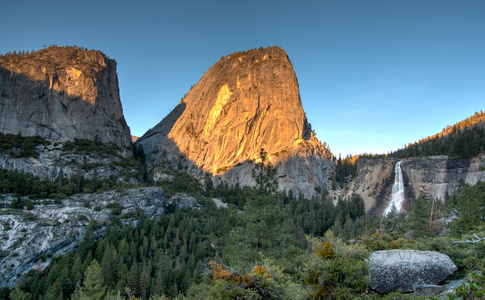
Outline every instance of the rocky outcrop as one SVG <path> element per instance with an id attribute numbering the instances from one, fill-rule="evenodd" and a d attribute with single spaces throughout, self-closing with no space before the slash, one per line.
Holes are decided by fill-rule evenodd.
<path id="1" fill-rule="evenodd" d="M 442 282 L 457 270 L 456 266 L 447 255 L 438 252 L 407 250 L 388 250 L 373 252 L 370 256 L 368 262 L 370 269 L 370 287 L 380 293 L 401 292 L 413 292 L 413 285 L 436 285 Z"/>
<path id="2" fill-rule="evenodd" d="M 81 175 L 86 179 L 105 179 L 116 178 L 117 183 L 137 184 L 141 182 L 141 170 L 125 162 L 131 160 L 126 155 L 126 151 L 119 150 L 117 154 L 83 153 L 77 153 L 69 151 L 62 151 L 62 144 L 53 141 L 36 147 L 39 158 L 28 157 L 16 158 L 7 153 L 0 153 L 0 168 L 10 171 L 17 171 L 32 175 L 41 179 L 55 180 L 62 173 L 67 179 L 74 175 Z"/>
<path id="3" fill-rule="evenodd" d="M 426 297 L 433 297 L 438 295 L 444 291 L 444 287 L 442 286 L 436 285 L 420 284 L 417 284 L 413 285 L 414 294 L 415 296 Z"/>
<path id="4" fill-rule="evenodd" d="M 81 242 L 87 225 L 92 219 L 101 227 L 94 233 L 95 237 L 103 235 L 109 222 L 112 209 L 109 204 L 120 205 L 122 218 L 125 222 L 136 221 L 136 214 L 132 214 L 134 219 L 127 216 L 141 208 L 146 216 L 157 218 L 165 211 L 183 207 L 195 209 L 201 208 L 196 199 L 183 194 L 168 198 L 162 189 L 155 187 L 144 188 L 128 190 L 122 193 L 111 191 L 98 194 L 84 194 L 76 195 L 62 201 L 62 204 L 51 204 L 53 200 L 45 200 L 40 204 L 36 204 L 34 210 L 0 209 L 0 286 L 6 286 L 13 287 L 20 275 L 36 267 L 45 268 L 50 262 L 49 257 L 63 255 L 77 247 Z M 7 200 L 0 200 L 0 207 L 8 207 L 10 197 L 6 197 Z"/>
<path id="5" fill-rule="evenodd" d="M 268 162 L 278 167 L 278 175 L 281 189 L 291 189 L 309 196 L 314 193 L 314 186 L 324 186 L 334 169 L 331 153 L 313 137 L 310 125 L 307 120 L 300 100 L 298 83 L 292 65 L 283 49 L 276 47 L 235 53 L 222 58 L 210 68 L 173 111 L 157 125 L 142 136 L 135 144 L 139 147 L 143 147 L 149 165 L 156 166 L 167 160 L 179 160 L 181 155 L 190 162 L 189 170 L 194 174 L 197 170 L 208 172 L 222 180 L 228 181 L 232 184 L 249 185 L 253 183 L 250 173 L 252 162 L 260 162 L 260 151 L 263 147 L 268 154 Z"/>
<path id="6" fill-rule="evenodd" d="M 50 139 L 71 140 L 75 138 L 81 138 L 93 140 L 97 139 L 102 142 L 112 142 L 121 147 L 127 147 L 131 145 L 131 137 L 129 128 L 124 119 L 120 98 L 116 68 L 116 62 L 99 51 L 82 50 L 75 47 L 52 47 L 28 54 L 0 56 L 0 132 L 32 136 L 36 135 Z"/>

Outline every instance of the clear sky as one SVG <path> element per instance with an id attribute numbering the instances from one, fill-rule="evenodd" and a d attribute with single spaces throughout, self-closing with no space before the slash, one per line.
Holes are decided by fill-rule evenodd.
<path id="1" fill-rule="evenodd" d="M 0 33 L 0 53 L 17 50 L 40 50 L 45 45 L 75 45 L 102 51 L 117 61 L 120 90 L 124 114 L 133 135 L 139 136 L 155 125 L 177 105 L 183 95 L 199 80 L 206 70 L 222 57 L 236 51 L 276 45 L 285 49 L 293 64 L 300 86 L 301 99 L 309 121 L 322 142 L 327 142 L 333 154 L 386 153 L 438 132 L 447 125 L 451 125 L 485 108 L 485 0 L 401 0 L 267 1 L 263 0 L 187 1 L 183 0 L 169 1 L 107 1 L 99 0 L 76 1 L 0 0 L 0 18 L 3 24 Z"/>

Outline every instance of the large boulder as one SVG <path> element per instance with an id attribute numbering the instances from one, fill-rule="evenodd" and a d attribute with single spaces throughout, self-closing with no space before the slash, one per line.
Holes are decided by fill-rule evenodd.
<path id="1" fill-rule="evenodd" d="M 457 270 L 456 266 L 453 262 L 447 255 L 437 252 L 408 250 L 390 250 L 386 251 L 378 251 L 371 254 L 368 262 L 370 269 L 370 287 L 380 293 L 401 292 L 413 292 L 413 285 L 422 284 L 426 284 L 435 285 L 443 281 Z"/>

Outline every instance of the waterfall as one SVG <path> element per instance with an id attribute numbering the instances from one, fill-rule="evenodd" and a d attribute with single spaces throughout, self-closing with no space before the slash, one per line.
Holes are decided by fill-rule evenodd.
<path id="1" fill-rule="evenodd" d="M 391 193 L 392 193 L 391 198 L 391 199 L 388 206 L 385 210 L 383 214 L 383 216 L 385 216 L 391 211 L 393 206 L 395 206 L 398 213 L 401 209 L 402 205 L 404 201 L 404 184 L 401 166 L 401 161 L 400 161 L 396 163 L 395 168 L 395 178 Z"/>

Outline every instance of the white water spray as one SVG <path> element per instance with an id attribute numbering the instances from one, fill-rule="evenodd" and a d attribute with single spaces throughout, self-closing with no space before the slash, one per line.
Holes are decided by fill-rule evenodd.
<path id="1" fill-rule="evenodd" d="M 395 168 L 395 178 L 391 193 L 392 193 L 391 197 L 391 201 L 390 201 L 388 206 L 385 210 L 382 216 L 386 216 L 392 210 L 393 206 L 395 206 L 398 213 L 401 209 L 404 201 L 404 184 L 401 166 L 401 161 L 400 161 L 396 163 Z"/>

